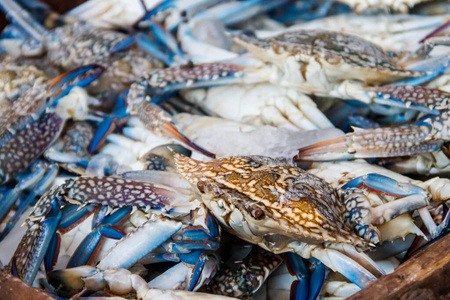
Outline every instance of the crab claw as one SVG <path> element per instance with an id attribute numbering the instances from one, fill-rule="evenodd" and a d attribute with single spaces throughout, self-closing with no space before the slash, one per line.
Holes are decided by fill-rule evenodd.
<path id="1" fill-rule="evenodd" d="M 346 134 L 346 136 L 318 143 L 299 149 L 299 153 L 293 159 L 297 161 L 323 161 L 349 159 L 379 157 L 389 157 L 406 156 L 426 152 L 431 152 L 439 149 L 442 144 L 442 140 L 435 140 L 431 137 L 432 129 L 430 126 L 420 125 L 411 125 L 413 126 L 392 127 L 368 129 L 364 129 L 353 127 L 354 132 Z"/>
<path id="2" fill-rule="evenodd" d="M 445 109 L 448 107 L 448 103 L 450 99 L 450 93 L 444 91 L 439 89 L 419 86 L 405 85 L 387 85 L 389 86 L 384 86 L 373 88 L 373 91 L 376 103 L 381 104 L 385 104 L 391 106 L 405 107 L 411 109 L 428 113 L 438 113 L 437 109 Z"/>
<path id="3" fill-rule="evenodd" d="M 47 82 L 49 86 L 53 88 L 54 92 L 54 97 L 58 99 L 63 97 L 69 93 L 73 87 L 78 86 L 83 87 L 87 86 L 100 76 L 104 71 L 106 67 L 96 64 L 92 64 L 77 68 L 62 74 L 52 79 Z"/>
<path id="4" fill-rule="evenodd" d="M 107 288 L 114 294 L 119 295 L 123 295 L 135 291 L 138 299 L 148 300 L 151 299 L 170 299 L 174 300 L 189 299 L 235 299 L 222 296 L 200 293 L 196 293 L 185 291 L 162 290 L 150 288 L 145 280 L 138 275 L 131 272 L 125 269 L 112 269 L 102 270 L 89 266 L 54 271 L 47 274 L 49 282 L 53 285 L 60 296 L 69 297 L 84 290 L 98 291 Z"/>
<path id="5" fill-rule="evenodd" d="M 91 143 L 89 146 L 89 153 L 93 153 L 102 147 L 106 140 L 107 136 L 114 132 L 114 130 L 123 124 L 129 119 L 130 115 L 126 111 L 126 107 L 122 107 L 115 110 L 111 115 L 107 115 L 104 119 L 99 125 L 97 131 L 96 131 Z"/>
<path id="6" fill-rule="evenodd" d="M 305 263 L 306 261 L 297 254 L 290 252 L 285 255 L 285 260 L 289 273 L 298 278 L 291 284 L 291 295 L 295 295 L 295 299 L 316 299 L 322 287 L 325 277 L 325 266 L 321 262 L 314 258 L 310 258 L 308 263 L 312 267 L 308 267 Z"/>

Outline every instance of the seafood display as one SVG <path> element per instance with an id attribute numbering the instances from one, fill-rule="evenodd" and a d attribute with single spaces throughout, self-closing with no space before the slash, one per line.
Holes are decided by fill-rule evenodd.
<path id="1" fill-rule="evenodd" d="M 9 22 L 0 35 L 0 278 L 5 297 L 15 288 L 19 298 L 34 294 L 36 299 L 344 299 L 354 295 L 403 265 L 419 247 L 426 248 L 449 233 L 450 210 L 450 5 L 449 1 L 401 0 L 352 1 L 314 0 L 225 0 L 89 0 L 62 15 L 38 0 L 0 0 L 0 8 Z"/>

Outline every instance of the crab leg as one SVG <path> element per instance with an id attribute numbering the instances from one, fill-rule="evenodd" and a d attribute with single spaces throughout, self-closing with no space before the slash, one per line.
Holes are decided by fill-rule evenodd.
<path id="1" fill-rule="evenodd" d="M 12 218 L 8 223 L 2 233 L 1 232 L 0 241 L 4 239 L 14 226 L 23 213 L 27 210 L 35 199 L 36 195 L 43 195 L 48 189 L 50 185 L 58 174 L 58 167 L 55 163 L 50 163 L 46 168 L 45 173 L 42 177 L 38 178 L 39 180 L 27 197 L 20 205 L 19 208 Z M 8 205 L 2 204 L 2 209 Z M 17 185 L 21 185 L 23 183 L 22 181 Z M 6 201 L 5 196 L 2 200 Z M 36 164 L 40 164 L 43 162 L 39 162 Z"/>
<path id="2" fill-rule="evenodd" d="M 31 172 L 20 179 L 19 183 L 13 188 L 3 195 L 1 199 L 0 216 L 0 220 L 3 220 L 9 211 L 11 207 L 21 195 L 25 189 L 30 188 L 30 187 L 34 188 L 38 182 L 46 172 L 47 166 L 44 162 L 40 161 L 34 163 L 31 168 Z"/>
<path id="3" fill-rule="evenodd" d="M 67 290 L 58 290 L 58 294 L 66 297 L 70 297 L 76 293 L 85 289 L 94 291 L 101 290 L 108 287 L 112 293 L 118 295 L 123 295 L 135 291 L 137 294 L 138 299 L 148 300 L 161 298 L 173 300 L 198 299 L 220 300 L 224 299 L 236 299 L 223 296 L 176 290 L 165 290 L 153 289 L 149 287 L 143 278 L 125 269 L 116 269 L 100 270 L 90 266 L 81 267 L 57 271 L 54 271 L 48 274 L 49 282 L 55 286 L 67 286 Z"/>
<path id="4" fill-rule="evenodd" d="M 28 227 L 27 231 L 23 238 L 10 263 L 6 268 L 7 271 L 12 273 L 28 284 L 32 284 L 43 260 L 49 244 L 53 236 L 60 219 L 61 219 L 60 205 L 58 201 L 54 201 L 58 196 L 61 188 L 54 186 L 47 193 L 43 195 L 36 205 L 36 209 L 32 213 L 27 219 Z M 34 223 L 33 220 L 40 220 L 40 222 Z"/>
<path id="5" fill-rule="evenodd" d="M 404 108 L 409 108 L 427 113 L 439 114 L 438 110 L 447 108 L 450 100 L 450 93 L 438 89 L 419 86 L 403 85 L 391 85 L 389 86 L 383 86 L 374 88 L 372 93 L 377 99 L 375 102 L 383 105 L 396 106 Z"/>
<path id="6" fill-rule="evenodd" d="M 31 15 L 13 0 L 0 0 L 0 7 L 5 13 L 7 18 L 14 24 L 18 26 L 23 29 L 37 41 L 40 43 L 46 43 L 54 37 L 52 34 L 41 25 L 33 19 Z"/>
<path id="7" fill-rule="evenodd" d="M 139 118 L 149 130 L 160 132 L 164 135 L 174 138 L 180 141 L 190 147 L 209 157 L 215 158 L 215 154 L 212 153 L 206 150 L 194 143 L 176 128 L 172 119 L 169 115 L 157 106 L 151 103 L 146 102 L 142 102 L 136 109 Z"/>
<path id="8" fill-rule="evenodd" d="M 372 281 L 378 279 L 374 275 L 356 261 L 337 250 L 333 249 L 326 249 L 319 246 L 309 245 L 302 243 L 294 242 L 289 245 L 295 250 L 293 251 L 303 257 L 312 257 L 317 259 L 334 271 L 340 273 L 352 282 L 362 288 L 368 285 Z"/>
<path id="9" fill-rule="evenodd" d="M 405 156 L 435 151 L 439 149 L 444 141 L 448 139 L 446 130 L 447 124 L 443 123 L 447 121 L 448 111 L 443 111 L 438 116 L 430 116 L 415 125 L 369 129 L 353 128 L 354 132 L 345 135 L 347 136 L 315 144 L 299 149 L 299 153 L 294 160 L 303 161 L 320 161 L 361 158 L 376 157 L 388 157 Z"/>
<path id="10" fill-rule="evenodd" d="M 175 290 L 181 286 L 186 280 L 186 275 L 189 271 L 191 269 L 182 262 L 178 263 L 169 269 L 159 276 L 149 282 L 148 283 L 148 287 L 152 288 L 156 288 L 166 290 Z"/>
<path id="11" fill-rule="evenodd" d="M 400 215 L 428 206 L 431 195 L 420 187 L 412 184 L 401 183 L 388 177 L 378 174 L 372 173 L 354 179 L 341 187 L 345 194 L 346 214 L 346 218 L 352 223 L 356 223 L 359 234 L 363 236 L 367 234 L 370 242 L 378 243 L 380 238 L 373 235 L 378 235 L 377 233 L 366 233 L 367 227 L 374 229 L 372 225 L 379 225 L 391 220 Z M 393 201 L 371 208 L 368 200 L 365 196 L 363 191 L 358 188 L 364 186 L 370 189 L 398 197 L 404 197 L 401 199 Z"/>
<path id="12" fill-rule="evenodd" d="M 163 48 L 168 52 L 171 60 L 168 64 L 169 66 L 172 65 L 174 56 L 180 58 L 183 56 L 183 52 L 178 45 L 178 43 L 174 37 L 160 25 L 158 23 L 148 20 L 144 24 L 148 29 L 156 38 L 160 43 Z M 139 24 L 139 27 L 142 27 L 143 24 Z"/>

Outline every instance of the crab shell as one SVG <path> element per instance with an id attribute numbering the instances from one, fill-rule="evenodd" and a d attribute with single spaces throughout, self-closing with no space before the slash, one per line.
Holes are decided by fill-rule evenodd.
<path id="1" fill-rule="evenodd" d="M 114 49 L 127 39 L 129 38 L 127 35 L 119 32 L 107 30 L 98 30 L 87 25 L 83 24 L 78 24 L 74 25 L 68 25 L 55 29 L 55 33 L 61 41 L 54 45 L 49 45 L 48 54 L 48 58 L 53 63 L 66 69 L 71 69 L 83 65 L 94 63 L 100 63 L 106 61 L 109 57 Z"/>
<path id="2" fill-rule="evenodd" d="M 272 37 L 261 39 L 245 36 L 236 37 L 235 42 L 244 47 L 258 58 L 264 61 L 272 63 L 280 68 L 284 73 L 283 77 L 290 76 L 288 81 L 292 83 L 304 83 L 312 86 L 305 86 L 312 91 L 320 93 L 320 89 L 324 84 L 339 83 L 345 80 L 357 80 L 369 85 L 380 84 L 394 81 L 402 78 L 417 77 L 423 75 L 421 72 L 403 69 L 395 64 L 380 47 L 360 37 L 342 33 L 322 30 L 301 30 L 288 32 Z"/>
<path id="3" fill-rule="evenodd" d="M 191 184 L 200 195 L 204 203 L 227 229 L 241 238 L 276 253 L 288 251 L 287 244 L 292 241 L 300 241 L 312 244 L 323 244 L 327 242 L 334 242 L 347 243 L 360 246 L 367 246 L 367 242 L 358 237 L 344 221 L 344 207 L 334 188 L 321 179 L 300 169 L 263 156 L 232 157 L 214 160 L 209 162 L 202 162 L 174 153 L 178 170 Z"/>

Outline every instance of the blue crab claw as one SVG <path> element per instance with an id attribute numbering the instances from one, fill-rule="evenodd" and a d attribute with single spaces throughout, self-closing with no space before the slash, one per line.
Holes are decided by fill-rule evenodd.
<path id="1" fill-rule="evenodd" d="M 439 121 L 440 115 L 433 116 L 414 125 L 368 129 L 365 129 L 353 127 L 354 132 L 345 134 L 346 136 L 318 143 L 301 148 L 294 159 L 298 161 L 323 161 L 349 159 L 364 158 L 391 157 L 406 156 L 435 151 L 439 149 L 443 143 L 443 140 L 438 138 L 438 134 L 433 134 L 433 126 L 427 123 L 428 119 L 432 123 L 434 118 Z"/>
<path id="2" fill-rule="evenodd" d="M 432 57 L 409 66 L 408 65 L 408 69 L 416 71 L 426 72 L 426 74 L 422 76 L 417 78 L 413 78 L 401 81 L 395 83 L 395 85 L 411 85 L 416 86 L 422 84 L 435 78 L 445 73 L 446 69 L 450 66 L 450 56 L 447 54 L 443 54 L 443 55 Z"/>
<path id="3" fill-rule="evenodd" d="M 163 217 L 157 217 L 146 222 L 135 230 L 131 232 L 118 242 L 98 264 L 98 268 L 102 269 L 113 268 L 128 268 L 133 265 L 148 253 L 154 250 L 175 233 L 181 229 L 182 224 Z"/>
<path id="4" fill-rule="evenodd" d="M 160 184 L 156 184 L 135 180 L 104 176 L 95 176 L 93 177 L 79 177 L 67 181 L 63 187 L 64 189 L 62 194 L 67 202 L 79 205 L 85 205 L 92 204 L 106 206 L 112 209 L 127 206 L 161 210 L 165 212 L 185 213 L 189 212 L 192 208 L 191 200 L 193 200 L 193 195 L 184 189 L 168 187 Z"/>
<path id="5" fill-rule="evenodd" d="M 125 220 L 131 212 L 132 208 L 128 207 L 117 210 L 117 211 L 106 217 L 93 228 L 92 232 L 87 235 L 81 243 L 69 261 L 66 267 L 70 268 L 85 265 L 90 265 L 95 257 L 105 237 L 119 240 L 125 236 L 124 232 L 120 229 L 117 226 Z"/>
<path id="6" fill-rule="evenodd" d="M 338 272 L 343 275 L 349 280 L 354 283 L 361 288 L 365 287 L 373 281 L 376 280 L 376 276 L 375 276 L 365 268 L 344 254 L 339 251 L 332 249 L 319 249 L 314 255 L 316 259 L 320 260 L 322 263 L 332 269 L 333 271 Z"/>
<path id="7" fill-rule="evenodd" d="M 322 287 L 325 277 L 325 267 L 321 262 L 313 258 L 309 259 L 308 265 L 312 265 L 309 267 L 305 264 L 305 260 L 295 253 L 289 252 L 285 257 L 286 264 L 291 275 L 297 277 L 297 280 L 292 283 L 291 290 L 291 299 L 306 300 L 312 300 L 316 299 Z"/>
<path id="8" fill-rule="evenodd" d="M 369 174 L 355 178 L 341 187 L 342 190 L 364 186 L 373 190 L 387 194 L 399 197 L 403 197 L 420 194 L 424 195 L 428 198 L 429 196 L 427 192 L 421 188 L 416 185 L 404 183 L 400 183 L 392 178 L 382 175 L 374 173 L 369 173 Z"/>
<path id="9" fill-rule="evenodd" d="M 450 93 L 438 89 L 419 86 L 405 85 L 391 85 L 389 86 L 383 86 L 374 88 L 372 93 L 374 93 L 376 103 L 386 105 L 403 107 L 427 113 L 439 114 L 439 109 L 444 109 L 448 107 L 450 99 Z"/>
<path id="10" fill-rule="evenodd" d="M 82 87 L 86 87 L 100 76 L 104 71 L 106 67 L 96 64 L 93 64 L 80 67 L 62 74 L 52 79 L 47 82 L 49 86 L 53 88 L 53 93 L 54 101 L 61 98 L 65 96 L 70 92 L 73 87 L 77 86 Z"/>
<path id="11" fill-rule="evenodd" d="M 95 212 L 94 205 L 88 205 L 80 209 L 79 205 L 72 204 L 68 204 L 61 209 L 62 213 L 62 217 L 58 227 L 59 232 L 65 233 L 71 230 L 77 226 L 81 222 L 87 218 Z"/>
<path id="12" fill-rule="evenodd" d="M 126 112 L 126 107 L 122 107 L 114 110 L 111 115 L 106 116 L 102 122 L 99 125 L 89 146 L 89 151 L 91 154 L 98 150 L 102 146 L 106 140 L 107 136 L 113 132 L 119 126 L 127 122 L 130 117 L 130 114 Z"/>
<path id="13" fill-rule="evenodd" d="M 293 281 L 290 290 L 291 290 L 290 299 L 301 300 L 307 300 L 309 295 L 309 287 L 308 282 L 305 278 L 301 278 L 303 279 Z"/>
<path id="14" fill-rule="evenodd" d="M 214 276 L 219 265 L 220 261 L 217 257 L 213 255 L 209 255 L 202 253 L 199 257 L 190 277 L 190 282 L 188 290 L 190 291 L 194 291 L 198 290 L 201 286 L 203 286 L 206 280 L 210 279 Z"/>
<path id="15" fill-rule="evenodd" d="M 219 259 L 214 255 L 210 254 L 206 254 L 201 251 L 194 251 L 188 254 L 183 255 L 179 255 L 183 257 L 181 262 L 166 270 L 165 272 L 148 283 L 149 288 L 168 289 L 177 289 L 187 285 L 187 290 L 192 291 L 196 291 L 214 276 L 218 267 Z"/>
<path id="16" fill-rule="evenodd" d="M 208 255 L 200 251 L 193 251 L 190 253 L 177 255 L 180 262 L 157 277 L 149 283 L 149 287 L 165 289 L 176 289 L 187 285 L 187 289 L 190 291 L 195 291 L 205 284 L 205 281 L 209 280 L 215 273 L 218 267 L 219 261 L 214 255 Z"/>
<path id="17" fill-rule="evenodd" d="M 128 107 L 128 111 L 135 111 L 140 103 L 151 100 L 155 96 L 162 95 L 180 90 L 187 89 L 210 87 L 218 85 L 224 85 L 240 81 L 243 74 L 242 72 L 246 66 L 236 64 L 226 63 L 209 63 L 193 65 L 191 62 L 184 65 L 175 66 L 168 68 L 155 70 L 145 75 L 136 81 L 131 87 L 127 97 Z"/>
<path id="18" fill-rule="evenodd" d="M 184 227 L 180 232 L 182 238 L 176 239 L 171 251 L 181 253 L 180 257 L 183 261 L 182 254 L 187 252 L 185 251 L 196 250 L 217 250 L 220 245 L 220 228 L 216 221 L 208 211 L 203 208 L 192 212 L 193 216 L 193 220 L 192 224 Z"/>
<path id="19" fill-rule="evenodd" d="M 313 258 L 309 259 L 310 264 L 311 262 L 312 274 L 310 280 L 310 287 L 309 300 L 313 300 L 317 298 L 322 287 L 323 283 L 325 279 L 325 266 L 319 261 L 316 259 Z"/>
<path id="20" fill-rule="evenodd" d="M 116 128 L 116 126 L 112 116 L 108 115 L 104 117 L 104 118 L 99 125 L 89 146 L 89 153 L 92 154 L 99 149 L 106 141 L 107 136 L 114 132 Z"/>

